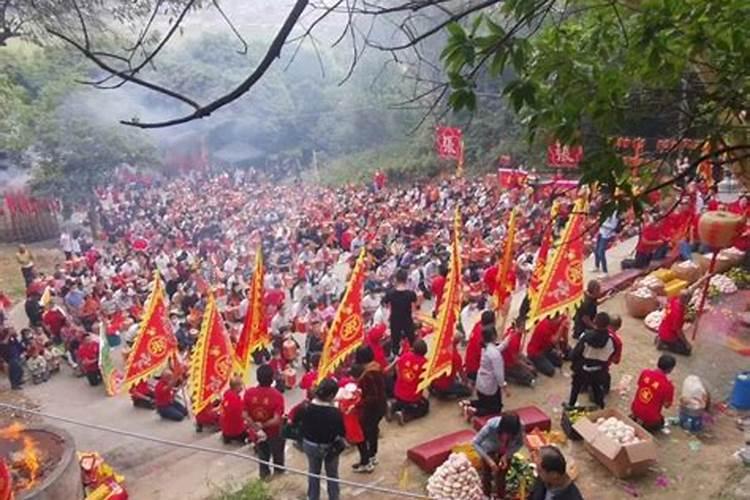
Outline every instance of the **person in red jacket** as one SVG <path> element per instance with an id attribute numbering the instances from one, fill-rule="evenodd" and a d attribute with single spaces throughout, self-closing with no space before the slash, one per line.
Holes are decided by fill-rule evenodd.
<path id="1" fill-rule="evenodd" d="M 463 362 L 460 354 L 458 348 L 461 338 L 456 336 L 453 343 L 453 349 L 452 364 L 450 373 L 439 378 L 433 381 L 430 388 L 432 394 L 442 399 L 465 398 L 471 395 L 471 390 L 465 383 L 466 379 L 463 367 Z"/>
<path id="2" fill-rule="evenodd" d="M 153 410 L 155 408 L 154 399 L 154 391 L 147 379 L 143 379 L 130 388 L 129 392 L 133 406 L 139 408 L 149 409 Z"/>
<path id="3" fill-rule="evenodd" d="M 631 405 L 632 419 L 648 430 L 653 432 L 661 429 L 665 423 L 661 412 L 663 408 L 669 408 L 672 404 L 674 397 L 674 387 L 668 376 L 674 368 L 676 361 L 674 357 L 668 354 L 660 355 L 657 370 L 649 369 L 643 370 L 639 376 L 637 389 Z"/>
<path id="4" fill-rule="evenodd" d="M 448 273 L 448 269 L 446 265 L 442 264 L 440 266 L 439 272 L 432 280 L 430 286 L 430 290 L 434 297 L 435 303 L 433 314 L 437 315 L 442 299 Z"/>
<path id="5" fill-rule="evenodd" d="M 496 320 L 494 311 L 487 310 L 482 312 L 480 319 L 473 327 L 469 338 L 465 354 L 464 369 L 466 375 L 470 380 L 475 381 L 477 373 L 479 369 L 481 357 L 482 343 L 482 329 L 486 326 L 493 326 Z"/>
<path id="6" fill-rule="evenodd" d="M 284 465 L 284 448 L 285 440 L 281 433 L 281 427 L 285 403 L 283 395 L 276 389 L 271 386 L 275 380 L 273 370 L 268 364 L 259 366 L 256 373 L 258 386 L 246 390 L 244 396 L 244 404 L 246 412 L 250 419 L 250 426 L 258 435 L 256 443 L 256 450 L 258 457 L 263 461 L 268 462 L 272 459 L 275 465 Z M 271 473 L 271 469 L 266 462 L 259 465 L 261 478 L 267 478 Z M 282 469 L 275 469 L 274 473 L 280 473 Z"/>
<path id="7" fill-rule="evenodd" d="M 426 416 L 429 411 L 429 402 L 418 388 L 426 360 L 427 346 L 423 340 L 419 339 L 414 342 L 411 350 L 399 356 L 388 369 L 396 369 L 396 379 L 394 389 L 395 401 L 390 405 L 386 417 L 390 421 L 394 416 L 401 425 L 409 421 Z"/>
<path id="8" fill-rule="evenodd" d="M 670 298 L 666 307 L 666 312 L 662 321 L 659 326 L 658 336 L 656 340 L 658 350 L 666 350 L 678 354 L 689 356 L 691 353 L 691 346 L 684 334 L 683 329 L 684 325 L 686 308 L 690 298 L 690 294 L 684 292 L 677 296 Z"/>
<path id="9" fill-rule="evenodd" d="M 43 314 L 42 319 L 43 326 L 47 329 L 51 337 L 57 341 L 59 341 L 62 327 L 66 324 L 66 318 L 62 311 L 57 307 L 52 307 Z"/>
<path id="10" fill-rule="evenodd" d="M 555 368 L 560 368 L 562 365 L 562 358 L 558 350 L 559 340 L 563 334 L 563 330 L 569 328 L 569 323 L 568 318 L 558 313 L 557 315 L 543 319 L 535 328 L 531 338 L 527 346 L 527 356 L 537 370 L 547 376 L 552 377 L 555 372 Z"/>
<path id="11" fill-rule="evenodd" d="M 536 378 L 536 371 L 532 363 L 521 353 L 523 341 L 525 318 L 517 318 L 514 324 L 506 332 L 505 336 L 508 340 L 507 346 L 501 353 L 504 361 L 505 377 L 507 381 L 524 386 L 533 386 Z"/>
<path id="12" fill-rule="evenodd" d="M 244 443 L 247 437 L 247 426 L 244 417 L 244 403 L 241 396 L 243 385 L 242 379 L 238 377 L 234 377 L 230 382 L 230 387 L 224 393 L 221 404 L 221 412 L 219 421 L 219 425 L 222 435 L 223 442 L 227 444 L 234 441 Z"/>
<path id="13" fill-rule="evenodd" d="M 187 416 L 187 410 L 183 404 L 176 400 L 177 387 L 175 381 L 174 375 L 169 371 L 164 371 L 158 381 L 154 389 L 154 398 L 157 412 L 163 419 L 180 422 Z"/>
<path id="14" fill-rule="evenodd" d="M 382 342 L 387 330 L 386 324 L 380 323 L 370 328 L 367 332 L 365 338 L 365 345 L 371 348 L 374 357 L 374 361 L 378 363 L 383 371 L 387 367 L 388 363 L 384 348 Z"/>
<path id="15" fill-rule="evenodd" d="M 82 372 L 86 377 L 91 386 L 96 386 L 100 384 L 102 379 L 99 367 L 99 344 L 98 339 L 95 339 L 92 334 L 85 332 L 76 353 L 78 362 Z"/>
<path id="16" fill-rule="evenodd" d="M 609 360 L 609 365 L 615 364 L 619 364 L 621 360 L 623 347 L 622 339 L 620 337 L 618 333 L 622 325 L 622 318 L 618 315 L 612 315 L 610 318 L 609 333 L 614 345 L 614 351 Z M 611 374 L 609 370 L 607 372 L 607 379 L 604 385 L 604 394 L 609 394 L 611 387 Z"/>

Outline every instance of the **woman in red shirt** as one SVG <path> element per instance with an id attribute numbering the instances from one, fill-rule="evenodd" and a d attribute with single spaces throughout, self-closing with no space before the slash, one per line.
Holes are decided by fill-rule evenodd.
<path id="1" fill-rule="evenodd" d="M 475 381 L 480 366 L 482 345 L 482 330 L 484 326 L 490 326 L 494 325 L 496 320 L 494 312 L 490 310 L 482 311 L 480 321 L 476 323 L 472 329 L 468 342 L 465 354 L 464 369 L 466 375 L 470 380 Z"/>
<path id="2" fill-rule="evenodd" d="M 527 346 L 527 356 L 537 370 L 549 377 L 553 376 L 556 368 L 562 367 L 562 358 L 557 349 L 558 341 L 563 333 L 563 329 L 568 328 L 568 321 L 566 317 L 559 314 L 551 318 L 546 318 L 537 325 Z"/>
<path id="3" fill-rule="evenodd" d="M 513 325 L 507 329 L 505 337 L 509 339 L 506 348 L 502 351 L 502 355 L 504 362 L 505 376 L 507 381 L 524 386 L 534 386 L 536 375 L 536 371 L 533 365 L 526 357 L 521 354 L 524 332 L 524 319 L 519 317 Z"/>
<path id="4" fill-rule="evenodd" d="M 184 405 L 175 399 L 176 389 L 171 371 L 164 371 L 154 389 L 154 397 L 157 413 L 164 419 L 181 422 L 187 415 L 187 411 Z"/>
<path id="5" fill-rule="evenodd" d="M 690 294 L 683 292 L 678 296 L 670 298 L 667 304 L 665 315 L 659 327 L 658 333 L 657 348 L 660 350 L 666 350 L 678 354 L 689 356 L 691 353 L 691 346 L 683 332 L 686 307 L 690 299 Z"/>

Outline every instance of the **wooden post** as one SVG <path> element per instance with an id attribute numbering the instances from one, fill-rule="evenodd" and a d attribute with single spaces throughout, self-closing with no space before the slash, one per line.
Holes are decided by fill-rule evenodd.
<path id="1" fill-rule="evenodd" d="M 708 291 L 710 284 L 710 280 L 715 270 L 715 266 L 719 251 L 718 249 L 713 252 L 712 260 L 711 258 L 706 280 L 703 288 L 703 292 L 699 306 L 696 312 L 696 318 L 695 323 L 692 334 L 692 340 L 696 339 L 698 328 L 704 309 Z"/>

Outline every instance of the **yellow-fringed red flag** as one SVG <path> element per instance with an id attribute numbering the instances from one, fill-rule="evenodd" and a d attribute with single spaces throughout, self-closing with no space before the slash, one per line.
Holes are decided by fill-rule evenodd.
<path id="1" fill-rule="evenodd" d="M 576 202 L 562 235 L 558 246 L 547 266 L 536 297 L 532 302 L 529 317 L 531 323 L 536 322 L 560 312 L 570 311 L 578 305 L 583 298 L 584 291 L 583 274 L 583 259 L 585 224 L 584 201 L 580 198 Z"/>
<path id="2" fill-rule="evenodd" d="M 216 398 L 220 398 L 228 384 L 232 373 L 233 357 L 233 350 L 230 339 L 225 330 L 223 318 L 217 308 L 213 295 L 209 295 L 203 318 L 200 334 L 193 349 L 189 372 L 189 383 L 193 413 L 198 414 Z"/>
<path id="3" fill-rule="evenodd" d="M 318 376 L 317 383 L 334 373 L 337 366 L 355 349 L 363 343 L 364 335 L 364 327 L 362 317 L 362 298 L 366 267 L 365 258 L 366 252 L 363 247 L 354 267 L 342 300 L 337 310 L 333 321 L 326 337 L 318 368 Z"/>
<path id="4" fill-rule="evenodd" d="M 438 310 L 437 324 L 427 356 L 427 361 L 419 383 L 418 390 L 427 389 L 434 380 L 450 373 L 452 369 L 453 355 L 453 343 L 456 325 L 460 312 L 462 286 L 460 234 L 461 217 L 457 208 L 454 220 L 454 230 L 448 276 L 446 281 L 444 295 Z"/>
<path id="5" fill-rule="evenodd" d="M 553 242 L 553 228 L 560 208 L 556 200 L 552 206 L 550 213 L 550 220 L 543 234 L 534 268 L 529 282 L 528 293 L 531 308 L 533 306 L 533 302 L 538 294 L 545 273 L 548 255 Z"/>
<path id="6" fill-rule="evenodd" d="M 252 353 L 259 349 L 270 346 L 271 341 L 265 316 L 264 297 L 264 267 L 262 249 L 259 247 L 256 253 L 255 266 L 250 289 L 250 294 L 248 307 L 241 332 L 234 353 L 234 371 L 244 378 L 249 370 Z"/>
<path id="7" fill-rule="evenodd" d="M 168 307 L 159 275 L 155 273 L 152 291 L 141 319 L 141 323 L 126 364 L 123 381 L 121 387 L 126 390 L 141 380 L 149 377 L 162 368 L 177 351 L 177 342 L 167 315 Z"/>
<path id="8" fill-rule="evenodd" d="M 493 293 L 493 299 L 495 310 L 499 312 L 515 288 L 515 279 L 509 276 L 514 260 L 514 243 L 516 235 L 516 210 L 513 209 L 510 215 L 508 229 L 503 247 L 503 251 L 498 264 Z"/>

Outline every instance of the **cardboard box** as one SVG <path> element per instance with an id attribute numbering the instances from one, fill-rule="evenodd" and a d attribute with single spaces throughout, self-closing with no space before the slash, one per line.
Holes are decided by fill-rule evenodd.
<path id="1" fill-rule="evenodd" d="M 580 418 L 572 427 L 583 437 L 585 448 L 618 478 L 625 478 L 645 473 L 656 460 L 657 450 L 652 436 L 639 425 L 616 409 L 604 409 Z M 598 431 L 595 421 L 599 418 L 608 418 L 614 417 L 631 426 L 635 429 L 635 435 L 641 440 L 636 444 L 623 445 Z"/>

